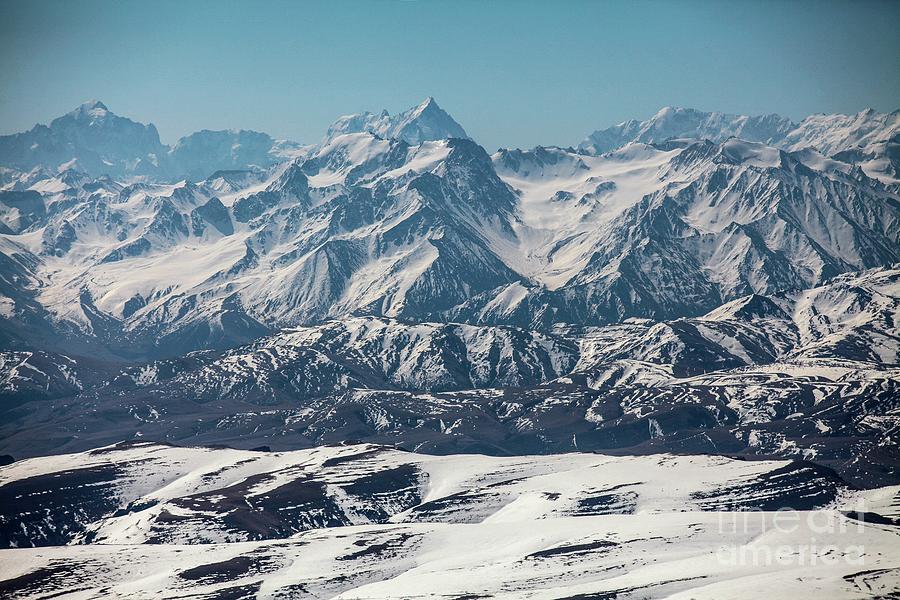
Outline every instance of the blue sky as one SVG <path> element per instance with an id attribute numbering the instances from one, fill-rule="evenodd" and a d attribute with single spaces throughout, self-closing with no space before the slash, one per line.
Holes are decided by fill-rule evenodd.
<path id="1" fill-rule="evenodd" d="M 575 144 L 591 131 L 630 118 L 645 118 L 665 104 L 739 113 L 778 112 L 797 119 L 814 112 L 856 112 L 869 106 L 884 112 L 900 108 L 900 2 L 759 1 L 679 2 L 554 2 L 386 0 L 310 2 L 180 2 L 0 1 L 0 133 L 19 131 L 49 120 L 90 98 L 102 99 L 115 113 L 157 125 L 164 143 L 197 129 L 250 128 L 303 142 L 316 142 L 336 116 L 368 109 L 398 111 L 432 94 L 485 148 Z"/>

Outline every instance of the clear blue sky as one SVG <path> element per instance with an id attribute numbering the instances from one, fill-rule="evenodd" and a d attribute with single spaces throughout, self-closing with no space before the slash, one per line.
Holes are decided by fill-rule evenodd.
<path id="1" fill-rule="evenodd" d="M 432 94 L 484 147 L 574 144 L 591 131 L 632 117 L 644 119 L 665 104 L 741 113 L 778 112 L 797 119 L 814 112 L 856 112 L 869 106 L 884 112 L 900 108 L 900 2 L 896 1 L 551 2 L 387 0 L 310 2 L 160 1 L 0 1 L 0 133 L 19 131 L 62 114 L 87 99 L 100 98 L 116 113 L 156 125 L 165 143 L 196 129 L 251 128 L 303 142 L 316 142 L 335 116 L 367 109 L 398 111 Z"/>

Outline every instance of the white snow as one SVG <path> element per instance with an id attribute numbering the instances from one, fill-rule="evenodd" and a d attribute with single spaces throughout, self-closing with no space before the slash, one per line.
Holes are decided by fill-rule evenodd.
<path id="1" fill-rule="evenodd" d="M 586 594 L 617 594 L 629 589 L 643 598 L 756 598 L 763 591 L 768 598 L 787 599 L 814 594 L 830 598 L 856 598 L 892 590 L 900 583 L 895 533 L 889 527 L 847 519 L 841 510 L 872 510 L 888 516 L 896 512 L 897 487 L 859 492 L 845 489 L 835 503 L 812 512 L 703 512 L 694 497 L 744 483 L 787 464 L 783 461 L 736 461 L 722 457 L 661 455 L 620 457 L 586 454 L 506 458 L 466 455 L 440 457 L 385 450 L 372 446 L 347 446 L 268 454 L 227 450 L 185 449 L 139 444 L 103 452 L 31 459 L 0 469 L 0 482 L 71 468 L 114 463 L 124 469 L 121 503 L 143 496 L 162 503 L 121 517 L 102 518 L 95 528 L 100 543 L 46 548 L 0 550 L 0 572 L 9 580 L 64 561 L 77 566 L 77 580 L 67 573 L 57 574 L 47 591 L 78 588 L 80 594 L 119 597 L 208 594 L 241 585 L 261 584 L 257 598 L 288 594 L 297 585 L 318 598 L 430 598 L 487 595 L 497 598 L 558 598 Z M 233 534 L 221 529 L 217 511 L 189 511 L 171 501 L 207 490 L 212 507 L 224 497 L 214 492 L 256 473 L 271 473 L 276 477 L 252 492 L 249 498 L 308 475 L 325 478 L 327 492 L 347 516 L 347 526 L 307 530 L 284 540 L 226 542 Z M 389 523 L 373 524 L 364 516 L 368 500 L 348 493 L 346 486 L 357 478 L 410 463 L 422 471 L 421 505 L 396 514 Z M 162 508 L 181 517 L 183 543 L 140 544 Z M 579 500 L 609 493 L 635 505 L 624 513 L 574 516 Z M 238 560 L 218 577 L 198 578 L 188 570 L 201 567 L 211 574 L 226 567 L 233 558 Z M 444 508 L 418 521 L 415 513 L 441 500 Z M 241 560 L 260 566 L 243 569 Z"/>

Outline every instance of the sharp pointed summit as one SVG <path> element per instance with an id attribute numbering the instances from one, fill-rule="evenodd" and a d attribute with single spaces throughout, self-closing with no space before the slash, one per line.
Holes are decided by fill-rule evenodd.
<path id="1" fill-rule="evenodd" d="M 388 139 L 398 139 L 412 145 L 417 145 L 426 141 L 453 138 L 470 138 L 462 126 L 440 107 L 433 97 L 429 96 L 416 106 L 392 116 L 385 110 L 378 114 L 367 112 L 343 116 L 333 123 L 326 134 L 325 143 L 340 135 L 367 132 Z"/>
<path id="2" fill-rule="evenodd" d="M 439 111 L 443 112 L 439 106 L 436 101 L 432 96 L 428 96 L 420 103 L 414 108 L 414 112 L 421 114 L 429 110 Z"/>

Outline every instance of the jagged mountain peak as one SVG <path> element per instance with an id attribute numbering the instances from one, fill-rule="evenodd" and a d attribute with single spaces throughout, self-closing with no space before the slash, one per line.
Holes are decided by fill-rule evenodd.
<path id="1" fill-rule="evenodd" d="M 122 128 L 130 127 L 134 129 L 141 128 L 157 136 L 157 142 L 162 146 L 158 139 L 155 126 L 151 123 L 144 124 L 116 114 L 110 110 L 104 103 L 99 100 L 94 99 L 83 103 L 66 114 L 51 121 L 50 130 L 73 126 L 85 127 L 83 126 L 95 127 L 99 125 L 109 128 Z"/>
<path id="2" fill-rule="evenodd" d="M 326 145 L 336 137 L 350 133 L 368 132 L 383 138 L 400 139 L 412 145 L 417 145 L 426 141 L 453 138 L 469 138 L 464 129 L 445 111 L 440 107 L 433 97 L 429 96 L 417 105 L 393 116 L 385 110 L 378 114 L 366 112 L 342 116 L 329 127 L 322 145 Z"/>
<path id="3" fill-rule="evenodd" d="M 412 110 L 420 114 L 426 110 L 432 109 L 433 110 L 441 110 L 433 96 L 428 96 L 421 102 Z"/>

